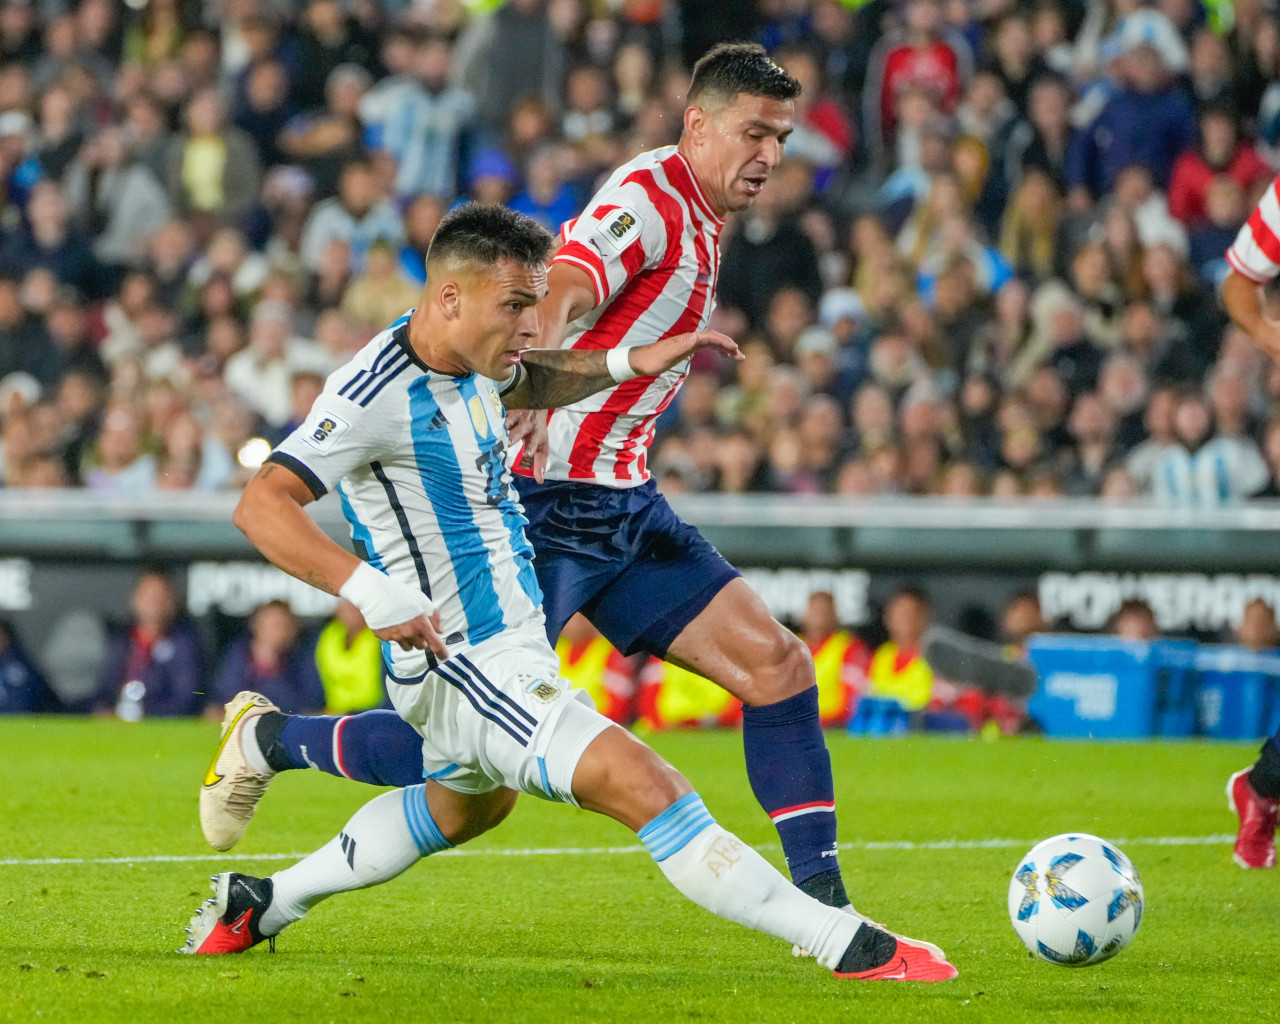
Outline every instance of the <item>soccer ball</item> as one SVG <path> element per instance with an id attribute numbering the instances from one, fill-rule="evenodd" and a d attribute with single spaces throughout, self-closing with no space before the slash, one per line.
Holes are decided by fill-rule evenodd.
<path id="1" fill-rule="evenodd" d="M 1008 907 L 1013 927 L 1027 948 L 1040 958 L 1059 965 L 1077 967 L 1095 964 L 1109 959 L 1130 943 L 1140 924 L 1145 903 L 1140 876 L 1126 856 L 1112 844 L 1090 834 L 1067 833 L 1041 841 L 1021 859 L 1009 886 Z"/>

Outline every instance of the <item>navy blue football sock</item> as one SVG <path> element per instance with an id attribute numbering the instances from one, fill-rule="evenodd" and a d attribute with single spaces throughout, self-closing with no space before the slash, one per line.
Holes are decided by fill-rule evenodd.
<path id="1" fill-rule="evenodd" d="M 820 718 L 816 685 L 796 695 L 772 705 L 743 707 L 743 734 L 747 772 L 754 795 L 776 825 L 793 882 L 798 885 L 815 876 L 834 872 L 839 879 L 832 770 Z M 839 900 L 839 906 L 848 902 L 842 886 L 824 886 L 825 902 Z"/>
<path id="2" fill-rule="evenodd" d="M 310 767 L 332 774 L 371 784 L 404 787 L 421 784 L 423 776 L 422 741 L 418 733 L 391 710 L 374 710 L 351 716 L 286 716 L 273 742 L 262 743 L 264 757 L 274 770 Z"/>

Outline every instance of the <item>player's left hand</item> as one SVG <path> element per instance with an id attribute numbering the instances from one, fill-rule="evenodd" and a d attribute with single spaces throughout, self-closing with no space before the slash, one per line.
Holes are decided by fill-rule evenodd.
<path id="1" fill-rule="evenodd" d="M 506 425 L 512 449 L 522 445 L 522 451 L 519 467 L 532 469 L 534 479 L 540 484 L 544 482 L 544 474 L 549 452 L 549 441 L 545 410 L 509 410 L 506 419 Z"/>
<path id="2" fill-rule="evenodd" d="M 704 349 L 713 349 L 740 362 L 744 357 L 733 339 L 717 331 L 697 331 L 672 336 L 649 344 L 632 347 L 627 350 L 632 369 L 640 376 L 650 376 L 659 374 L 681 363 L 695 352 Z"/>

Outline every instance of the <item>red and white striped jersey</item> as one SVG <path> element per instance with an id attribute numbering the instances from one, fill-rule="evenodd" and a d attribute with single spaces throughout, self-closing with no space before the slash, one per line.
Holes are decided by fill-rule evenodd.
<path id="1" fill-rule="evenodd" d="M 724 222 L 714 213 L 684 158 L 674 146 L 646 152 L 619 168 L 592 198 L 582 214 L 562 228 L 563 244 L 553 261 L 578 267 L 588 275 L 596 294 L 597 308 L 570 325 L 561 347 L 588 349 L 627 347 L 705 328 L 712 314 L 719 263 L 718 237 Z M 586 481 L 619 488 L 639 486 L 650 478 L 646 457 L 657 417 L 672 402 L 687 372 L 687 362 L 660 375 L 634 378 L 549 415 L 550 452 L 546 472 L 547 479 Z"/>
<path id="2" fill-rule="evenodd" d="M 1234 270 L 1256 283 L 1266 284 L 1280 275 L 1280 202 L 1277 195 L 1278 178 L 1268 188 L 1226 254 L 1226 259 Z"/>

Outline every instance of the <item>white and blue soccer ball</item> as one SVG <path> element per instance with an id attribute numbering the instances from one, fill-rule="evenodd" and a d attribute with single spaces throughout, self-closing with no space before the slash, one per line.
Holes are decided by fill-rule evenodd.
<path id="1" fill-rule="evenodd" d="M 1008 905 L 1011 921 L 1019 937 L 1033 954 L 1054 964 L 1076 967 L 1107 961 L 1130 943 L 1141 922 L 1144 904 L 1143 883 L 1129 859 L 1112 844 L 1089 834 L 1069 833 L 1042 840 L 1021 859 L 1009 886 Z"/>

